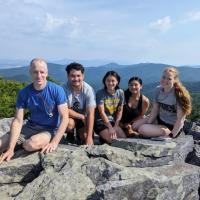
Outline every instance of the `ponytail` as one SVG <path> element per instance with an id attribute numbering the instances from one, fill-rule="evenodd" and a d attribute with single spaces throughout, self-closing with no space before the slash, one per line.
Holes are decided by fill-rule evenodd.
<path id="1" fill-rule="evenodd" d="M 189 115 L 190 114 L 192 110 L 191 99 L 190 95 L 186 88 L 182 85 L 182 84 L 178 79 L 178 81 L 174 83 L 175 92 L 176 98 L 178 102 L 181 106 L 183 111 L 186 115 Z"/>

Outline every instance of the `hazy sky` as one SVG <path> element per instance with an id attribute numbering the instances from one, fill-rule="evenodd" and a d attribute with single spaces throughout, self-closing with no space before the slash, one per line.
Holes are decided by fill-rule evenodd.
<path id="1" fill-rule="evenodd" d="M 77 59 L 103 59 L 115 61 L 124 64 L 133 64 L 141 62 L 155 62 L 178 65 L 187 64 L 200 64 L 200 0 L 96 0 L 0 0 L 0 59 L 30 59 L 38 56 L 43 57 L 48 60 L 53 60 L 66 58 Z"/>

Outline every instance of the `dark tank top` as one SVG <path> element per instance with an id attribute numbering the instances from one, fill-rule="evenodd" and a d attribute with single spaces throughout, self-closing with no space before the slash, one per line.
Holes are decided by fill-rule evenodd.
<path id="1" fill-rule="evenodd" d="M 121 121 L 124 125 L 124 123 L 129 123 L 140 115 L 142 111 L 142 99 L 143 95 L 141 93 L 140 96 L 137 107 L 135 108 L 131 108 L 128 104 L 129 99 L 126 99 L 125 97 L 125 101 L 126 101 L 123 107 L 123 112 Z"/>

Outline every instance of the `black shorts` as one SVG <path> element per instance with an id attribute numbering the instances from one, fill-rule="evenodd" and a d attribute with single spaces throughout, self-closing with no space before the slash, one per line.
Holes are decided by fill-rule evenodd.
<path id="1" fill-rule="evenodd" d="M 75 128 L 78 130 L 84 128 L 85 126 L 82 120 L 76 119 L 75 122 Z"/>
<path id="2" fill-rule="evenodd" d="M 157 120 L 159 125 L 163 125 L 166 126 L 171 132 L 173 129 L 174 125 L 169 124 L 161 120 L 159 116 L 157 116 Z"/>
<path id="3" fill-rule="evenodd" d="M 166 126 L 171 132 L 173 129 L 174 125 L 173 125 L 166 123 L 160 119 L 159 115 L 157 118 L 157 120 L 159 125 L 163 125 Z M 182 127 L 178 133 L 175 138 L 176 138 L 182 134 L 183 132 L 184 134 L 183 129 Z M 170 132 L 169 137 L 172 137 L 173 138 L 172 132 L 171 134 Z"/>
<path id="4" fill-rule="evenodd" d="M 94 129 L 95 133 L 99 135 L 100 132 L 106 129 L 108 129 L 108 127 L 101 121 L 95 121 L 94 125 Z M 113 127 L 115 123 L 112 121 L 110 121 L 110 122 Z"/>

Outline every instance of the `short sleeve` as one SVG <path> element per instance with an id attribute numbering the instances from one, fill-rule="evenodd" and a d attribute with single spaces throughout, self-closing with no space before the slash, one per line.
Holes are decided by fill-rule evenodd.
<path id="1" fill-rule="evenodd" d="M 161 87 L 159 86 L 155 88 L 153 98 L 153 103 L 157 103 L 158 101 L 158 97 L 161 90 Z"/>
<path id="2" fill-rule="evenodd" d="M 86 98 L 86 107 L 96 107 L 96 101 L 95 94 L 92 87 L 90 87 L 87 89 Z"/>
<path id="3" fill-rule="evenodd" d="M 119 95 L 120 99 L 119 106 L 123 106 L 124 104 L 125 99 L 124 98 L 124 94 L 123 89 L 122 91 L 120 88 L 119 93 L 120 97 Z"/>
<path id="4" fill-rule="evenodd" d="M 28 108 L 27 107 L 27 103 L 25 99 L 26 99 L 26 95 L 24 90 L 20 90 L 17 96 L 16 104 L 16 108 L 19 109 L 23 108 L 24 109 Z"/>
<path id="5" fill-rule="evenodd" d="M 104 91 L 101 90 L 97 91 L 96 95 L 96 99 L 97 105 L 101 105 L 104 104 L 104 97 L 103 92 Z"/>
<path id="6" fill-rule="evenodd" d="M 66 103 L 68 104 L 68 102 L 64 89 L 62 87 L 58 86 L 57 88 L 56 101 L 57 105 L 60 105 Z"/>

